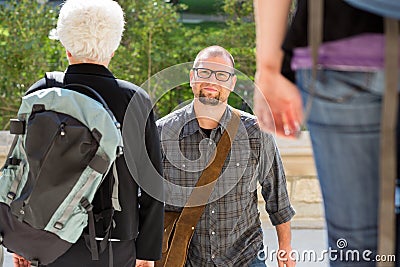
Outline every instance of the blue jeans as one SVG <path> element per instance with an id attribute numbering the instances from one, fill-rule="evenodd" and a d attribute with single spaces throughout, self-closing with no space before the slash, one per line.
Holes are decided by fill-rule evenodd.
<path id="1" fill-rule="evenodd" d="M 369 258 L 374 259 L 377 249 L 377 226 L 379 194 L 379 150 L 380 128 L 382 96 L 384 89 L 384 76 L 382 72 L 345 72 L 329 70 L 319 71 L 315 89 L 316 96 L 313 97 L 311 110 L 307 123 L 311 138 L 316 166 L 323 196 L 327 226 L 329 247 L 334 250 L 338 250 L 337 257 L 331 258 L 331 266 L 375 266 L 375 262 L 363 260 L 362 253 L 367 250 L 371 251 Z M 309 90 L 312 79 L 310 70 L 301 70 L 296 73 L 297 84 L 301 92 L 306 107 L 309 97 Z M 352 258 L 344 253 L 340 256 L 340 251 L 345 252 L 349 250 L 358 250 L 361 259 Z"/>
<path id="2" fill-rule="evenodd" d="M 265 253 L 262 247 L 262 252 L 259 253 L 254 260 L 250 263 L 249 267 L 267 267 L 265 263 L 265 262 L 266 261 L 261 259 L 265 258 Z"/>

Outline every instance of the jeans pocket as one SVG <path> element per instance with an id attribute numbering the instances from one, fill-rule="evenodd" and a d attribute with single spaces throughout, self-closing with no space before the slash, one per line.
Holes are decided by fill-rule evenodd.
<path id="1" fill-rule="evenodd" d="M 350 104 L 360 102 L 373 102 L 381 100 L 381 96 L 382 88 L 374 88 L 374 85 L 378 84 L 376 80 L 381 78 L 381 76 L 374 72 L 352 72 L 346 71 L 324 70 L 318 71 L 316 80 L 314 81 L 310 70 L 300 70 L 296 72 L 297 85 L 300 89 L 311 97 L 323 101 L 334 103 Z"/>
<path id="2" fill-rule="evenodd" d="M 380 92 L 382 85 L 378 86 L 378 82 L 381 78 L 380 72 L 357 72 L 326 70 L 319 71 L 317 79 L 314 83 L 314 88 L 312 88 L 313 79 L 310 70 L 301 70 L 296 73 L 297 83 L 301 93 L 305 109 L 305 117 L 309 125 L 312 124 L 324 125 L 325 128 L 331 126 L 350 127 L 352 131 L 358 131 L 362 129 L 365 131 L 379 131 L 381 115 L 382 94 Z"/>

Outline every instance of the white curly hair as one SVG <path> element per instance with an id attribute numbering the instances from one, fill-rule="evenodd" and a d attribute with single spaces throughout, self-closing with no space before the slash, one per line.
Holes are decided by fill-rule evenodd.
<path id="1" fill-rule="evenodd" d="M 67 51 L 71 53 L 74 58 L 84 61 L 87 60 L 97 62 L 103 62 L 111 59 L 112 55 L 119 45 L 121 40 L 125 22 L 123 10 L 117 2 L 110 0 L 66 0 L 63 4 L 59 14 L 57 25 L 57 34 L 58 38 Z"/>

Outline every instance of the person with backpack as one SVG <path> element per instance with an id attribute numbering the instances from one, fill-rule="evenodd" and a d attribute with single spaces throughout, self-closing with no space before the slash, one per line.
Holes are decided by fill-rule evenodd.
<path id="1" fill-rule="evenodd" d="M 293 138 L 298 136 L 302 122 L 306 120 L 311 139 L 317 171 L 323 195 L 329 247 L 339 251 L 344 257 L 330 258 L 330 266 L 377 266 L 379 213 L 386 208 L 379 209 L 380 197 L 380 149 L 383 97 L 385 91 L 384 54 L 384 15 L 378 15 L 373 12 L 391 6 L 387 15 L 400 14 L 399 1 L 343 1 L 339 0 L 319 1 L 298 0 L 294 18 L 288 28 L 288 15 L 292 1 L 254 0 L 256 26 L 257 70 L 255 79 L 257 87 L 254 98 L 255 111 L 262 129 L 266 131 L 275 131 L 277 135 Z M 319 16 L 310 15 L 310 2 L 324 3 L 322 16 L 323 22 L 319 28 L 308 20 Z M 310 36 L 321 31 L 322 39 L 316 58 L 309 48 L 314 41 Z M 389 203 L 395 203 L 394 193 L 395 183 L 386 185 L 394 192 L 389 195 Z M 375 6 L 365 10 L 360 7 L 373 2 Z M 385 241 L 389 244 L 396 238 L 394 234 Z M 349 255 L 355 251 L 360 257 L 352 259 Z M 398 73 L 398 69 L 394 68 L 385 74 Z M 389 208 L 388 212 L 393 219 L 395 211 Z M 395 91 L 394 100 L 399 96 Z M 393 113 L 397 115 L 397 108 Z M 387 262 L 385 266 L 392 264 Z"/>
<path id="2" fill-rule="evenodd" d="M 156 266 L 174 267 L 191 266 L 265 266 L 266 255 L 263 246 L 263 236 L 258 208 L 257 186 L 261 185 L 261 190 L 271 222 L 275 227 L 279 243 L 278 266 L 294 267 L 295 263 L 291 254 L 291 231 L 290 222 L 295 213 L 290 203 L 283 166 L 274 138 L 269 134 L 260 131 L 255 117 L 243 111 L 235 109 L 228 105 L 228 97 L 235 87 L 236 79 L 233 56 L 221 46 L 214 45 L 201 50 L 195 58 L 190 74 L 190 83 L 194 96 L 192 102 L 157 121 L 162 148 L 166 198 L 165 229 L 163 247 L 163 261 L 156 262 Z"/>
<path id="3" fill-rule="evenodd" d="M 108 66 L 120 43 L 124 27 L 124 17 L 123 10 L 117 2 L 110 0 L 67 0 L 62 5 L 57 24 L 57 34 L 60 41 L 65 48 L 69 66 L 64 73 L 48 75 L 31 86 L 25 97 L 32 95 L 39 90 L 51 87 L 67 87 L 73 91 L 77 91 L 91 98 L 98 94 L 105 102 L 123 130 L 124 153 L 115 160 L 115 168 L 111 167 L 95 194 L 92 203 L 87 203 L 88 211 L 94 213 L 94 223 L 97 245 L 101 247 L 101 240 L 106 240 L 105 245 L 100 252 L 97 260 L 92 260 L 93 244 L 87 240 L 88 233 L 92 230 L 90 226 L 83 230 L 82 236 L 62 255 L 46 266 L 51 267 L 74 266 L 78 267 L 111 266 L 121 267 L 128 266 L 153 266 L 155 261 L 161 257 L 164 205 L 162 199 L 155 196 L 147 189 L 141 189 L 140 181 L 145 181 L 152 184 L 156 190 L 162 191 L 163 185 L 160 176 L 162 172 L 159 139 L 151 104 L 149 97 L 145 91 L 132 83 L 115 78 Z M 28 266 L 34 264 L 14 254 L 15 266 Z M 74 129 L 62 124 L 59 132 L 61 136 L 68 136 Z M 114 211 L 114 186 L 120 208 Z M 93 135 L 101 142 L 101 132 L 92 131 Z M 90 143 L 82 144 L 79 151 L 84 152 Z M 61 164 L 68 160 L 66 152 L 65 157 L 57 160 Z M 96 92 L 81 90 L 88 87 Z M 85 103 L 82 102 L 80 108 L 85 109 Z M 34 241 L 28 246 L 37 246 Z M 39 96 L 44 97 L 46 90 Z M 85 114 L 89 117 L 97 114 Z M 49 250 L 51 246 L 42 249 Z M 96 170 L 95 161 L 93 165 Z M 50 203 L 50 199 L 45 200 Z"/>

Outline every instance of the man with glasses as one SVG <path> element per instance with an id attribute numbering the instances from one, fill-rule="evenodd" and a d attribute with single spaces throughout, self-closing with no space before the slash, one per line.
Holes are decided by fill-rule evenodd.
<path id="1" fill-rule="evenodd" d="M 266 257 L 263 250 L 263 236 L 258 208 L 257 189 L 259 182 L 271 222 L 276 228 L 279 246 L 282 251 L 278 260 L 279 266 L 294 266 L 295 262 L 290 259 L 291 243 L 290 221 L 295 213 L 289 201 L 283 167 L 274 139 L 271 135 L 260 131 L 255 117 L 242 111 L 234 110 L 227 102 L 237 80 L 234 69 L 234 60 L 230 53 L 220 46 L 211 46 L 200 51 L 190 72 L 190 83 L 195 99 L 188 105 L 157 121 L 162 147 L 164 175 L 166 182 L 166 211 L 181 212 L 204 169 L 212 162 L 217 145 L 229 124 L 232 117 L 238 116 L 239 126 L 232 143 L 231 149 L 210 195 L 205 202 L 197 205 L 205 204 L 204 210 L 194 230 L 190 243 L 185 266 L 265 266 Z"/>

